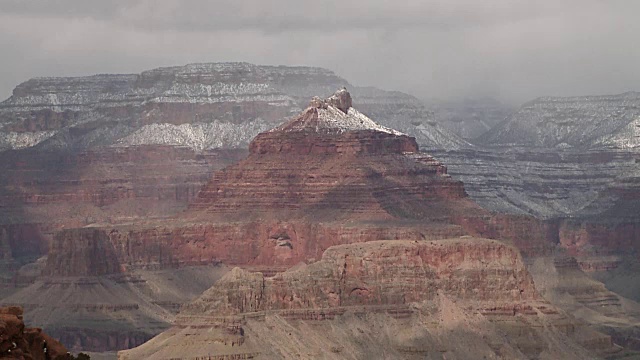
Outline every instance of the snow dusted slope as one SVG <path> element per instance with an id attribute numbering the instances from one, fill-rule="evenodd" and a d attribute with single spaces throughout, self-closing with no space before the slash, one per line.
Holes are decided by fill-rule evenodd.
<path id="1" fill-rule="evenodd" d="M 466 147 L 471 145 L 432 123 L 432 116 L 418 100 L 406 94 L 370 88 L 356 88 L 329 70 L 310 67 L 261 66 L 245 63 L 210 63 L 160 68 L 129 75 L 99 75 L 71 78 L 35 78 L 17 86 L 10 98 L 0 104 L 0 150 L 37 146 L 47 148 L 87 149 L 95 146 L 157 144 L 185 145 L 199 150 L 217 147 L 246 147 L 249 140 L 260 132 L 278 126 L 300 111 L 312 95 L 325 96 L 344 86 L 350 87 L 361 103 L 356 104 L 363 112 L 385 126 L 396 128 L 413 136 L 425 147 L 432 148 Z"/>
<path id="2" fill-rule="evenodd" d="M 175 125 L 166 123 L 146 125 L 133 133 L 119 140 L 116 145 L 121 146 L 152 144 L 187 146 L 199 151 L 202 150 L 218 148 L 239 148 L 246 144 L 246 134 L 256 134 L 268 130 L 271 126 L 266 122 L 261 119 L 256 120 L 245 124 L 233 124 L 215 121 L 211 123 L 199 123 Z"/>
<path id="3" fill-rule="evenodd" d="M 583 148 L 597 148 L 601 147 L 624 148 L 632 148 L 640 146 L 640 139 L 638 135 L 638 124 L 640 116 L 640 92 L 629 92 L 618 95 L 594 96 L 561 98 L 553 97 L 546 97 L 537 99 L 523 106 L 518 111 L 477 140 L 484 144 L 491 145 L 513 145 L 552 148 L 566 148 L 570 147 Z"/>
<path id="4" fill-rule="evenodd" d="M 452 150 L 473 148 L 474 146 L 436 122 L 433 112 L 429 111 L 421 101 L 410 95 L 395 91 L 386 91 L 371 87 L 354 87 L 352 93 L 356 100 L 354 106 L 380 124 L 407 134 L 414 137 L 422 149 L 445 149 Z"/>
<path id="5" fill-rule="evenodd" d="M 318 97 L 313 98 L 309 107 L 301 114 L 279 127 L 271 130 L 269 132 L 284 131 L 308 131 L 312 129 L 317 132 L 342 133 L 349 131 L 371 130 L 399 136 L 405 134 L 378 124 L 368 117 L 352 107 L 352 99 L 350 94 L 345 87 L 326 99 L 322 99 Z"/>

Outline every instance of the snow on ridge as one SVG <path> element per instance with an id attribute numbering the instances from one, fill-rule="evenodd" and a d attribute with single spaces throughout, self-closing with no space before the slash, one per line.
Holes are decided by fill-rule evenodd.
<path id="1" fill-rule="evenodd" d="M 398 136 L 407 135 L 403 133 L 378 124 L 368 117 L 352 107 L 345 113 L 341 110 L 331 105 L 327 105 L 326 108 L 322 107 L 318 108 L 310 107 L 306 109 L 303 114 L 316 108 L 318 112 L 317 122 L 309 123 L 304 116 L 300 115 L 292 121 L 280 127 L 270 130 L 271 131 L 300 131 L 308 129 L 314 129 L 315 131 L 324 130 L 333 130 L 342 133 L 350 131 L 357 131 L 370 130 L 387 133 Z"/>

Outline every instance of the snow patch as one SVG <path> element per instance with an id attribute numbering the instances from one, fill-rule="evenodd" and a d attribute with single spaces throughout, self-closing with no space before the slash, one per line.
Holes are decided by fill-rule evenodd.
<path id="1" fill-rule="evenodd" d="M 147 145 L 152 144 L 186 146 L 198 151 L 223 147 L 228 148 L 232 147 L 235 148 L 246 146 L 249 140 L 256 136 L 258 133 L 268 130 L 272 125 L 261 119 L 257 119 L 249 123 L 237 124 L 225 122 L 215 121 L 211 123 L 198 123 L 177 125 L 165 123 L 155 124 L 151 124 L 144 126 L 133 133 L 121 139 L 117 142 L 116 146 Z"/>
<path id="2" fill-rule="evenodd" d="M 34 146 L 43 141 L 51 137 L 56 134 L 56 131 L 40 131 L 38 132 L 14 132 L 0 133 L 0 150 L 15 149 L 20 149 Z"/>

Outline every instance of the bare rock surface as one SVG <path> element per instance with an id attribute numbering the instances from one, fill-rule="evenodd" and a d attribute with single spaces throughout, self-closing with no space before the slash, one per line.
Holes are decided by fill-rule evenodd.
<path id="1" fill-rule="evenodd" d="M 472 358 L 478 356 L 511 359 L 558 357 L 570 359 L 590 358 L 616 350 L 608 336 L 587 329 L 540 298 L 517 250 L 498 241 L 468 237 L 435 241 L 377 241 L 329 248 L 320 261 L 267 278 L 260 274 L 235 268 L 197 300 L 183 308 L 174 326 L 140 347 L 119 353 L 119 359 L 182 359 L 211 356 L 217 358 L 286 358 L 365 359 L 383 355 L 387 359 L 448 358 Z"/>
<path id="2" fill-rule="evenodd" d="M 40 328 L 27 328 L 24 323 L 23 318 L 23 308 L 15 306 L 8 307 L 0 307 L 0 359 L 7 359 L 62 360 L 71 360 L 75 359 L 62 344 L 42 331 Z"/>

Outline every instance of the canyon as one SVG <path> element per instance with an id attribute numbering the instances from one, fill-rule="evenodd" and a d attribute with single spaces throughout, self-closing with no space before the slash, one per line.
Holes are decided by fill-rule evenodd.
<path id="1" fill-rule="evenodd" d="M 266 278 L 261 274 L 235 268 L 198 299 L 183 307 L 173 327 L 139 348 L 121 352 L 119 359 L 180 359 L 213 356 L 220 359 L 245 358 L 294 358 L 358 359 L 382 357 L 390 359 L 449 358 L 475 358 L 479 357 L 518 359 L 554 357 L 570 359 L 584 359 L 617 351 L 610 337 L 576 324 L 571 317 L 555 308 L 539 296 L 517 250 L 498 241 L 468 237 L 433 241 L 378 241 L 330 247 L 319 261 Z"/>
<path id="2" fill-rule="evenodd" d="M 549 352 L 620 358 L 637 349 L 639 289 L 637 282 L 638 204 L 637 93 L 595 97 L 537 99 L 498 122 L 504 113 L 490 105 L 483 118 L 460 123 L 451 107 L 432 112 L 410 94 L 354 86 L 326 69 L 303 67 L 258 66 L 239 62 L 154 69 L 137 75 L 102 75 L 78 78 L 38 78 L 19 85 L 10 99 L 0 104 L 0 159 L 5 171 L 0 173 L 0 258 L 2 281 L 0 303 L 25 305 L 25 317 L 76 350 L 113 351 L 138 346 L 162 332 L 158 338 L 130 353 L 150 356 L 161 347 L 192 335 L 215 352 L 248 358 L 260 348 L 274 347 L 273 357 L 301 354 L 300 344 L 308 340 L 315 344 L 309 353 L 325 351 L 329 342 L 339 343 L 327 358 L 360 357 L 389 348 L 391 358 L 408 358 L 434 354 L 465 358 L 466 351 L 448 339 L 447 332 L 468 338 L 476 352 L 505 358 L 536 357 Z M 358 254 L 360 244 L 384 240 L 404 251 L 434 251 L 441 238 L 449 250 L 464 254 L 478 243 L 519 259 L 520 278 L 536 282 L 526 301 L 506 304 L 517 310 L 495 309 L 493 316 L 479 303 L 500 301 L 485 294 L 461 300 L 459 292 L 425 293 L 423 299 L 401 291 L 408 300 L 377 297 L 377 302 L 342 309 L 317 298 L 306 299 L 313 307 L 263 301 L 259 310 L 229 309 L 254 302 L 248 294 L 214 310 L 226 319 L 195 320 L 191 302 L 203 293 L 237 291 L 239 280 L 266 284 L 281 278 L 312 293 L 314 285 L 303 285 L 309 276 L 319 276 L 327 287 L 339 285 L 338 275 L 304 272 L 329 266 L 336 251 Z M 430 327 L 449 311 L 455 311 L 474 331 Z M 320 333 L 336 327 L 350 340 L 343 343 Z M 327 99 L 312 98 L 345 87 L 354 95 L 351 101 L 340 91 Z M 365 300 L 368 278 L 364 274 L 354 294 Z M 390 271 L 389 264 L 373 255 L 370 261 Z M 295 286 L 279 284 L 280 295 L 295 290 Z M 389 323 L 386 335 L 368 330 Z M 215 339 L 203 337 L 201 329 L 213 329 Z M 252 284 L 252 294 L 271 296 Z M 544 339 L 560 335 L 562 346 Z M 486 337 L 502 338 L 499 347 Z M 465 279 L 459 289 L 474 287 Z M 273 340 L 263 337 L 272 330 Z"/>

